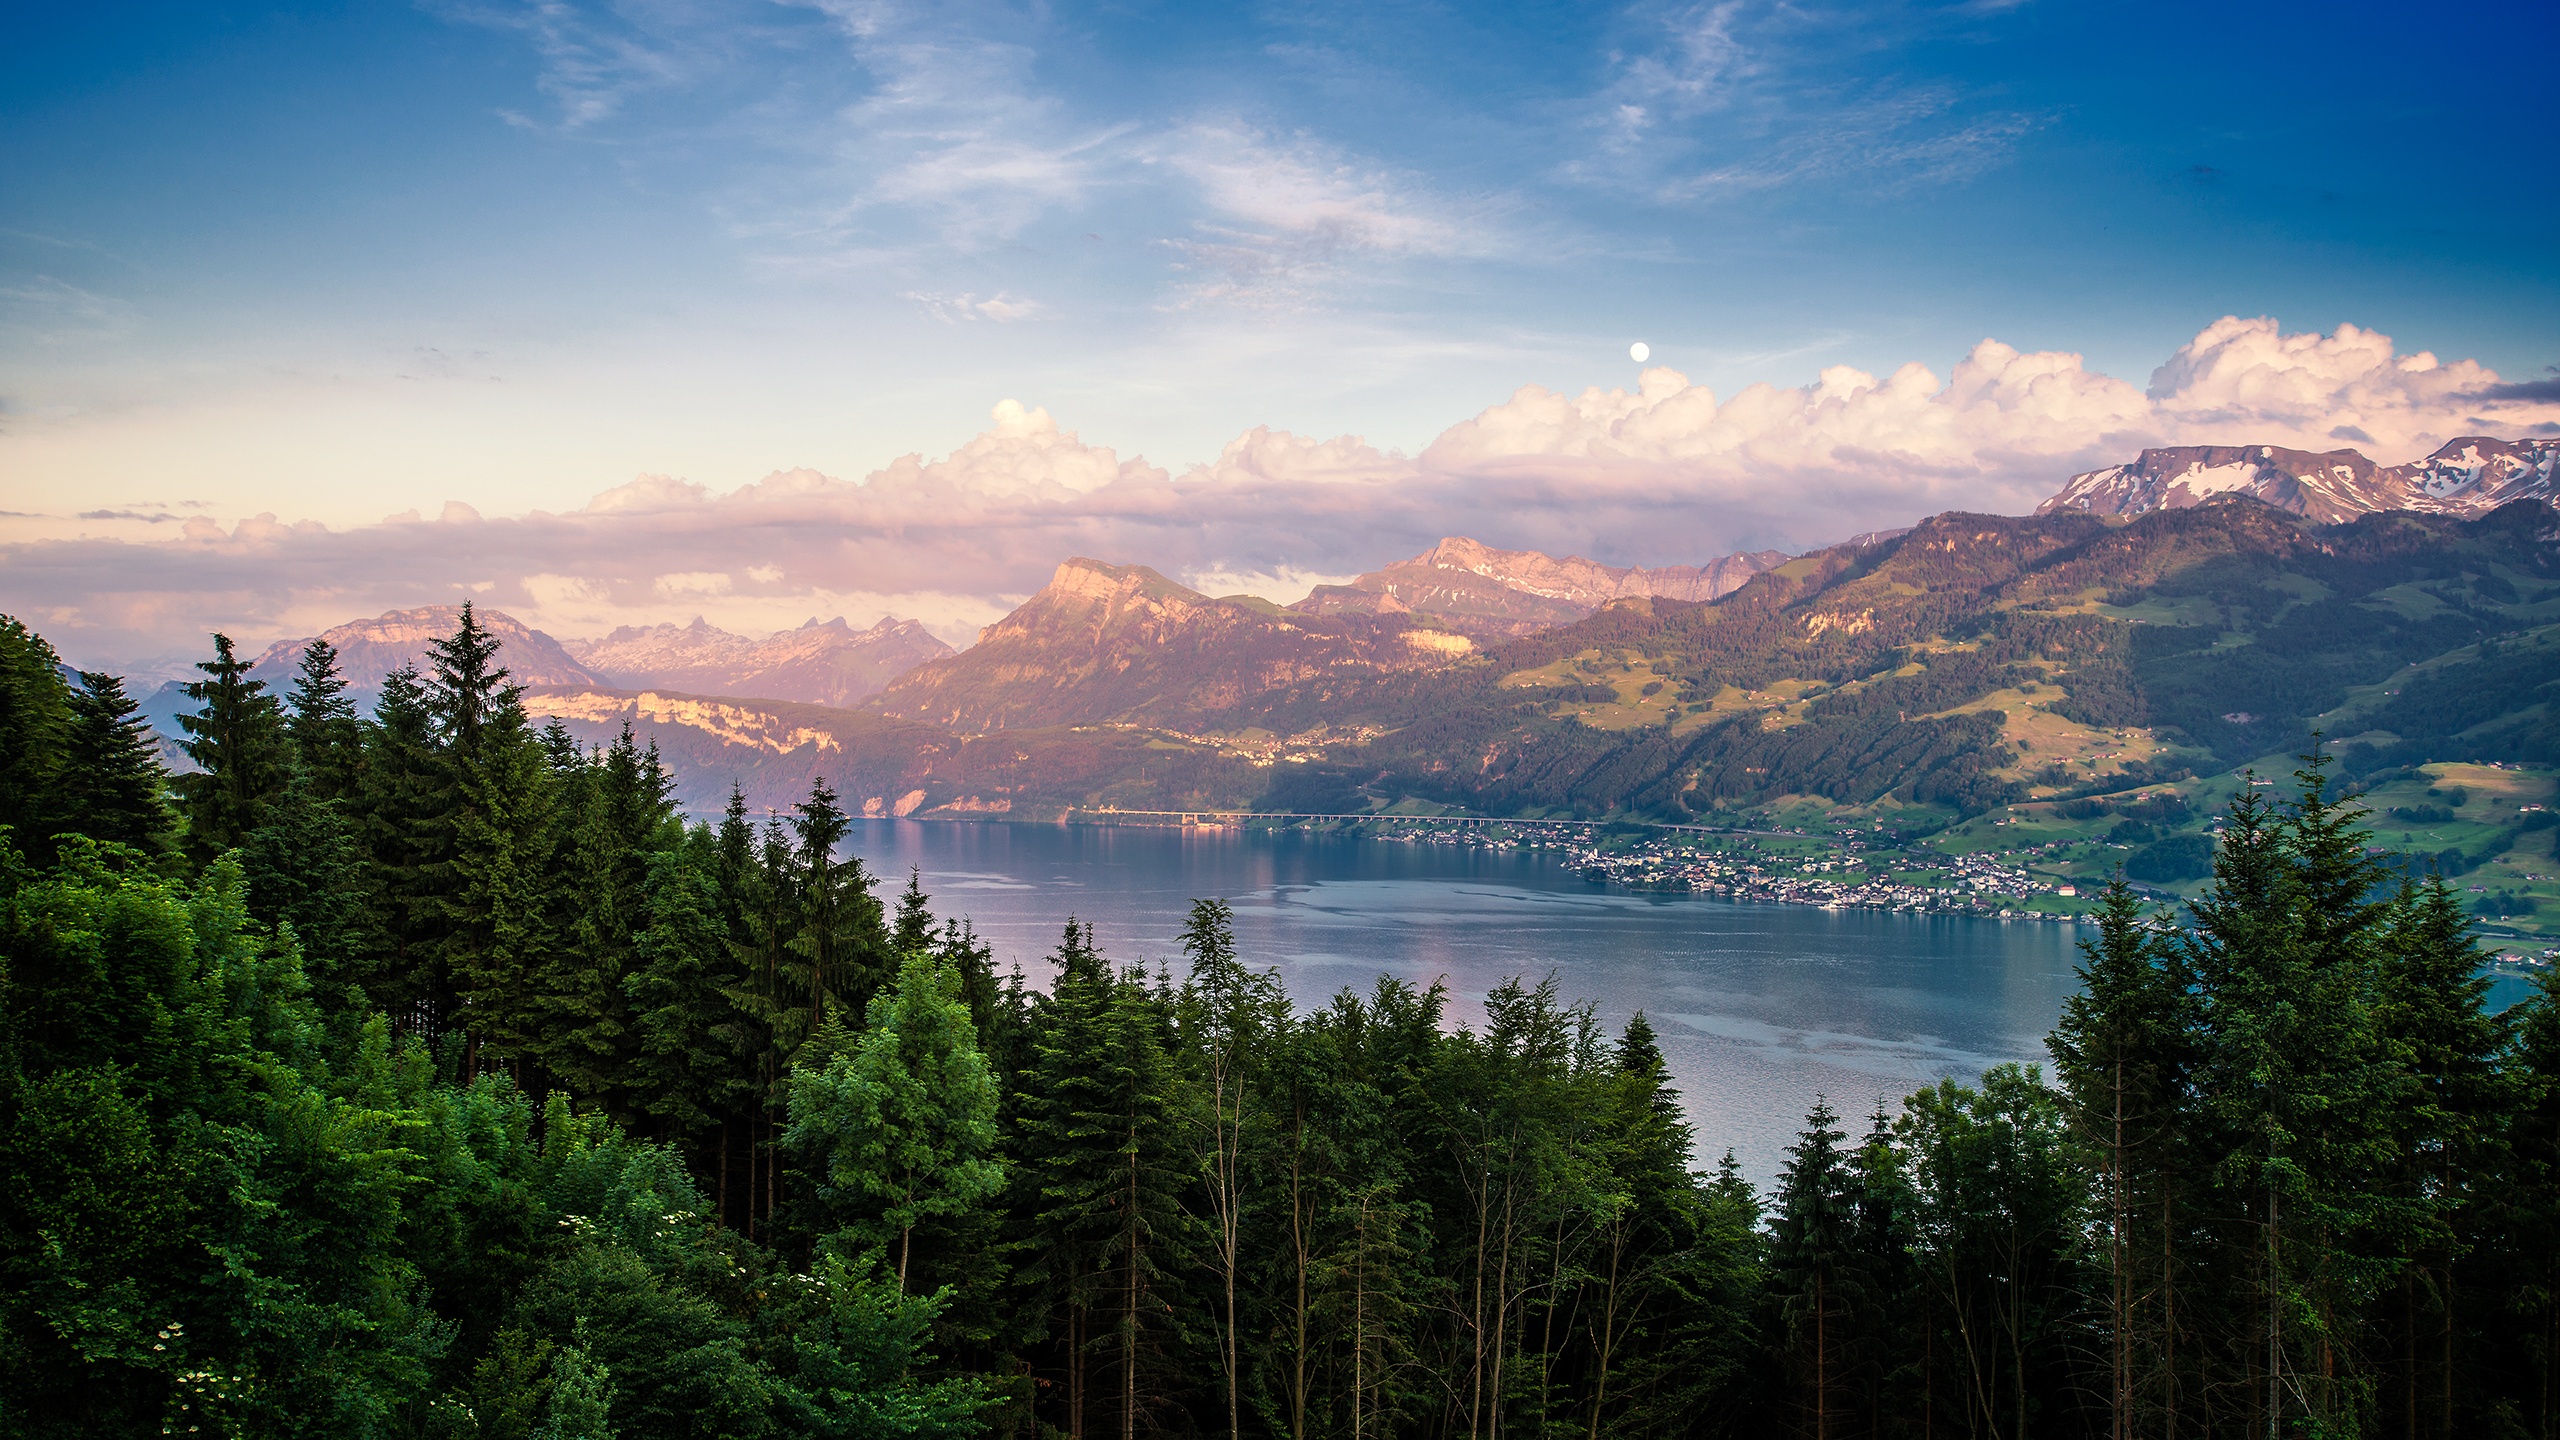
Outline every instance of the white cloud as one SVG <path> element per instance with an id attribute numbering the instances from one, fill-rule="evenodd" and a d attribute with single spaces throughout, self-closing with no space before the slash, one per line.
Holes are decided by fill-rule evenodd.
<path id="1" fill-rule="evenodd" d="M 2461 433 L 2560 434 L 2560 402 L 2543 383 L 2509 387 L 2477 363 L 2398 352 L 2390 338 L 2348 326 L 2326 335 L 2287 335 L 2271 321 L 2227 318 L 2207 327 L 2155 374 L 2150 391 L 2086 368 L 2079 355 L 1982 342 L 1945 374 L 1914 361 L 1882 376 L 1833 365 L 1800 385 L 1752 384 L 1724 399 L 1667 367 L 1644 371 L 1635 386 L 1562 393 L 1528 385 L 1404 457 L 1348 435 L 1322 439 L 1256 426 L 1177 478 L 1149 460 L 1086 441 L 1043 407 L 1009 399 L 992 406 L 987 429 L 937 458 L 911 453 L 856 479 L 791 469 L 722 492 L 683 478 L 645 474 L 569 514 L 488 518 L 454 505 L 437 524 L 409 515 L 354 529 L 197 515 L 173 526 L 140 509 L 92 520 L 25 516 L 0 533 L 0 610 L 39 617 L 85 662 L 168 654 L 210 624 L 259 643 L 368 613 L 452 598 L 466 578 L 494 605 L 562 636 L 703 616 L 740 633 L 760 634 L 814 617 L 909 615 L 963 644 L 1073 555 L 1147 564 L 1202 588 L 1284 599 L 1421 551 L 1446 533 L 1620 563 L 1693 564 L 1740 549 L 1801 547 L 1955 508 L 2024 513 L 2075 471 L 2126 459 L 2147 444 L 2261 442 L 2333 449 L 2333 430 L 2363 429 L 2374 459 L 2403 462 Z"/>

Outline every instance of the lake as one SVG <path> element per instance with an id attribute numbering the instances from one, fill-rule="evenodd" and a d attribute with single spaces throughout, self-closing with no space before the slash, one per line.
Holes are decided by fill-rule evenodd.
<path id="1" fill-rule="evenodd" d="M 1944 1075 L 1969 1080 L 1997 1062 L 2044 1060 L 2043 1041 L 2074 985 L 2076 928 L 2041 923 L 1900 915 L 1605 891 L 1549 856 L 1288 833 L 879 821 L 858 822 L 850 843 L 893 895 L 915 866 L 939 916 L 966 916 L 994 948 L 999 972 L 1018 962 L 1033 984 L 1046 984 L 1049 955 L 1069 914 L 1093 923 L 1102 949 L 1117 962 L 1179 962 L 1179 932 L 1193 898 L 1225 898 L 1235 909 L 1239 950 L 1249 963 L 1274 967 L 1302 1006 L 1347 986 L 1366 991 L 1383 972 L 1420 984 L 1445 976 L 1456 1021 L 1480 1020 L 1482 998 L 1505 977 L 1556 975 L 1562 998 L 1592 1001 L 1613 1035 L 1640 1008 L 1653 1020 L 1696 1127 L 1702 1164 L 1731 1147 L 1756 1181 L 1772 1178 L 1818 1091 L 1862 1131 L 1866 1113 Z"/>
<path id="2" fill-rule="evenodd" d="M 2045 1060 L 2044 1040 L 2075 984 L 2075 926 L 1631 894 L 1597 887 L 1550 855 L 1290 833 L 859 820 L 850 839 L 890 899 L 916 867 L 939 916 L 966 916 L 994 949 L 999 973 L 1015 963 L 1039 986 L 1068 915 L 1093 923 L 1100 947 L 1117 962 L 1180 963 L 1178 935 L 1194 898 L 1225 898 L 1235 910 L 1239 952 L 1251 964 L 1276 968 L 1300 1005 L 1314 1005 L 1346 986 L 1366 992 L 1382 972 L 1419 984 L 1446 977 L 1455 1021 L 1480 1021 L 1482 998 L 1506 977 L 1555 975 L 1565 1001 L 1592 1001 L 1613 1035 L 1637 1009 L 1651 1017 L 1696 1127 L 1701 1164 L 1732 1148 L 1757 1183 L 1774 1177 L 1816 1094 L 1826 1094 L 1854 1135 L 1873 1108 L 1947 1075 L 1968 1081 L 1998 1062 Z M 2504 976 L 2490 993 L 2494 1008 L 2523 999 L 2529 982 Z"/>

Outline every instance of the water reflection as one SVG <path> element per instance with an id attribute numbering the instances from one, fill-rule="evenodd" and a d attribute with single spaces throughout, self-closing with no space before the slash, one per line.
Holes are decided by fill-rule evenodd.
<path id="1" fill-rule="evenodd" d="M 1554 975 L 1565 999 L 1590 1002 L 1613 1032 L 1638 1008 L 1651 1014 L 1698 1130 L 1702 1163 L 1731 1146 L 1756 1179 L 1772 1177 L 1817 1090 L 1853 1118 L 1946 1075 L 1969 1079 L 1996 1062 L 2043 1060 L 2043 1040 L 2073 986 L 2074 931 L 2049 925 L 1616 894 L 1594 888 L 1550 857 L 1291 835 L 873 821 L 856 829 L 853 846 L 894 890 L 914 866 L 942 915 L 966 914 L 995 948 L 1000 968 L 1017 963 L 1038 984 L 1068 914 L 1093 923 L 1104 950 L 1120 962 L 1178 962 L 1180 929 L 1192 898 L 1217 895 L 1235 906 L 1240 949 L 1253 962 L 1275 966 L 1302 1005 L 1390 974 L 1419 985 L 1445 977 L 1458 1021 L 1480 1020 L 1482 998 L 1506 977 Z"/>

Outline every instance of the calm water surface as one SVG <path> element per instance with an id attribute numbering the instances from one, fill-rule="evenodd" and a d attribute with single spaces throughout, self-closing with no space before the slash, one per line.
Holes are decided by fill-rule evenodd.
<path id="1" fill-rule="evenodd" d="M 1101 947 L 1118 962 L 1179 960 L 1178 932 L 1194 897 L 1223 897 L 1236 909 L 1239 948 L 1248 962 L 1276 967 L 1301 1006 L 1390 974 L 1420 984 L 1446 977 L 1457 1021 L 1479 1020 L 1482 998 L 1506 977 L 1555 975 L 1563 998 L 1592 1001 L 1612 1033 L 1640 1008 L 1654 1021 L 1697 1128 L 1702 1162 L 1731 1147 L 1757 1180 L 1773 1176 L 1817 1091 L 1853 1118 L 1946 1075 L 1969 1080 L 1997 1062 L 2044 1060 L 2043 1041 L 2074 985 L 2075 929 L 2039 923 L 1907 916 L 1606 892 L 1543 856 L 1298 835 L 877 821 L 856 824 L 852 846 L 894 891 L 916 866 L 940 916 L 966 915 L 995 949 L 999 971 L 1016 962 L 1039 985 L 1068 915 L 1092 922 Z"/>

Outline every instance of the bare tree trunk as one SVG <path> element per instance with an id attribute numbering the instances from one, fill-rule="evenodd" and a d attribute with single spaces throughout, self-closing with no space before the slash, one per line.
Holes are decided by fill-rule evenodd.
<path id="1" fill-rule="evenodd" d="M 1290 1173 L 1291 1240 L 1294 1264 L 1294 1318 L 1295 1336 L 1291 1385 L 1292 1410 L 1291 1429 L 1293 1440 L 1304 1440 L 1307 1424 L 1309 1318 L 1308 1275 L 1310 1256 L 1305 1224 L 1302 1174 L 1303 1164 L 1303 1109 L 1297 1116 L 1299 1132 L 1293 1139 Z M 1355 1434 L 1357 1404 L 1355 1387 Z"/>

